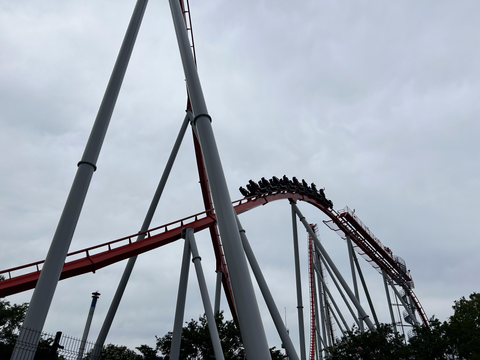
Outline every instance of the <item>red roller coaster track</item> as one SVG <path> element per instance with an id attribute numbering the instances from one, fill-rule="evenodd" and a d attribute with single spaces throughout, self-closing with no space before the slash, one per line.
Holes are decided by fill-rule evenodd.
<path id="1" fill-rule="evenodd" d="M 139 234 L 135 234 L 88 248 L 69 253 L 62 271 L 61 279 L 65 279 L 97 270 L 130 257 L 144 253 L 177 240 L 181 238 L 182 228 L 193 227 L 195 232 L 210 228 L 216 223 L 216 216 L 211 209 L 174 222 L 151 229 L 145 232 L 146 236 L 144 240 L 136 242 L 134 240 Z M 410 286 L 412 279 L 398 263 L 394 261 L 391 251 L 383 246 L 371 233 L 362 228 L 361 223 L 357 221 L 345 210 L 337 211 L 330 209 L 313 197 L 296 192 L 281 191 L 276 193 L 259 196 L 252 196 L 232 202 L 237 215 L 269 202 L 284 199 L 291 199 L 295 201 L 304 201 L 318 208 L 330 218 L 332 223 L 345 234 L 349 234 L 355 245 L 375 268 L 384 270 L 388 276 L 406 291 L 412 298 L 423 323 L 428 325 L 428 319 L 418 299 Z M 4 276 L 5 280 L 0 282 L 0 298 L 34 288 L 38 279 L 44 260 L 24 265 L 0 271 L 0 275 Z"/>

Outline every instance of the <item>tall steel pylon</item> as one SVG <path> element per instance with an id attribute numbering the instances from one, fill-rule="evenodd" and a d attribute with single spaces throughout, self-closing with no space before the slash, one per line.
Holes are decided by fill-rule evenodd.
<path id="1" fill-rule="evenodd" d="M 201 154 L 217 219 L 217 224 L 223 240 L 223 247 L 229 271 L 236 312 L 247 355 L 251 359 L 266 359 L 270 357 L 266 338 L 248 269 L 237 225 L 211 124 L 212 120 L 208 113 L 206 104 L 197 71 L 188 35 L 183 1 L 171 0 L 170 6 L 187 85 L 188 97 L 192 115 L 191 124 L 200 145 Z M 98 114 L 68 198 L 26 315 L 20 334 L 11 359 L 26 360 L 33 359 L 39 339 L 62 269 L 88 189 L 111 117 L 148 1 L 138 0 L 136 5 Z M 123 283 L 119 287 L 119 292 L 123 293 L 124 286 L 129 276 L 126 270 Z M 36 336 L 27 336 L 33 331 Z M 19 344 L 27 344 L 25 349 Z M 133 267 L 134 261 L 128 263 Z"/>
<path id="2" fill-rule="evenodd" d="M 93 174 L 97 168 L 96 164 L 124 77 L 143 16 L 148 2 L 139 0 L 136 5 L 109 81 L 82 158 L 78 164 L 78 169 L 55 233 L 39 278 L 30 302 L 29 307 L 11 358 L 13 360 L 28 360 L 33 359 L 36 349 L 48 312 L 74 233 Z"/>
<path id="3" fill-rule="evenodd" d="M 254 188 L 245 194 L 245 199 L 232 205 L 212 128 L 212 120 L 208 113 L 206 103 L 196 69 L 192 29 L 188 2 L 169 0 L 187 85 L 187 110 L 175 144 L 136 241 L 151 244 L 155 236 L 151 236 L 150 224 L 187 127 L 191 125 L 206 217 L 181 226 L 185 243 L 184 263 L 192 259 L 199 270 L 199 256 L 195 249 L 194 232 L 202 227 L 209 229 L 216 255 L 218 280 L 222 283 L 231 312 L 239 325 L 248 359 L 266 359 L 270 357 L 264 329 L 248 268 L 248 260 L 290 359 L 306 359 L 305 338 L 303 331 L 303 301 L 301 295 L 300 272 L 296 223 L 297 217 L 310 235 L 316 260 L 312 264 L 312 274 L 316 271 L 321 274 L 313 283 L 320 291 L 319 301 L 325 323 L 323 335 L 314 340 L 316 356 L 321 357 L 323 352 L 318 350 L 318 344 L 333 345 L 334 338 L 324 336 L 328 332 L 332 334 L 332 319 L 348 326 L 324 281 L 323 266 L 349 299 L 352 313 L 357 324 L 374 331 L 375 326 L 360 300 L 358 290 L 352 291 L 297 206 L 297 201 L 305 201 L 319 208 L 332 219 L 326 224 L 334 230 L 341 232 L 347 241 L 349 257 L 352 264 L 353 283 L 356 289 L 355 265 L 368 299 L 368 291 L 356 262 L 354 248 L 370 257 L 384 277 L 386 290 L 390 286 L 396 298 L 405 308 L 407 322 L 418 323 L 416 312 L 425 324 L 426 317 L 411 289 L 410 278 L 398 260 L 394 258 L 348 209 L 342 212 L 335 212 L 322 191 L 303 182 L 273 179 L 250 183 Z M 12 359 L 32 359 L 58 280 L 67 266 L 62 269 L 96 164 L 135 41 L 147 4 L 147 0 L 138 0 L 136 5 L 106 91 L 64 209 L 33 295 Z M 250 245 L 236 214 L 277 199 L 289 199 L 291 204 L 294 237 L 300 346 L 300 358 L 296 353 Z M 129 244 L 125 246 L 124 258 L 129 259 L 121 280 L 97 340 L 92 359 L 97 357 L 105 341 L 140 250 L 143 245 Z M 376 319 L 374 308 L 369 300 L 370 314 Z M 180 308 L 185 300 L 178 300 L 178 314 L 182 313 Z M 317 313 L 319 305 L 313 302 L 313 313 Z M 181 281 L 179 295 L 187 283 Z M 205 300 L 207 314 L 210 302 Z M 72 276 L 82 273 L 77 268 Z M 164 238 L 169 236 L 166 225 Z M 7 288 L 10 283 L 10 279 L 4 282 Z M 88 257 L 93 263 L 96 257 Z M 201 284 L 203 275 L 198 275 Z M 392 314 L 392 323 L 397 324 Z M 217 355 L 222 351 L 216 347 Z"/>
<path id="4" fill-rule="evenodd" d="M 347 208 L 335 211 L 330 201 L 326 199 L 323 192 L 317 193 L 314 187 L 304 186 L 297 183 L 285 181 L 277 185 L 274 176 L 268 185 L 259 186 L 251 180 L 249 185 L 255 184 L 252 194 L 244 190 L 246 197 L 233 203 L 237 214 L 280 200 L 290 200 L 292 207 L 292 225 L 294 242 L 294 255 L 296 266 L 296 277 L 298 320 L 301 360 L 306 359 L 300 268 L 299 252 L 295 250 L 298 246 L 297 223 L 298 217 L 308 233 L 311 226 L 298 209 L 297 202 L 306 202 L 322 211 L 331 220 L 323 222 L 330 228 L 334 230 L 347 241 L 348 249 L 352 248 L 363 257 L 378 271 L 382 274 L 386 291 L 387 304 L 391 315 L 391 323 L 404 333 L 404 326 L 420 322 L 428 326 L 427 318 L 413 291 L 413 282 L 410 274 L 406 271 L 405 262 L 395 255 L 377 239 L 365 225 Z M 371 329 L 367 319 L 371 315 L 377 325 L 375 310 L 369 300 L 369 311 L 360 304 L 359 290 L 354 293 L 338 273 L 337 265 L 331 261 L 325 249 L 318 246 L 320 236 L 315 232 L 316 239 L 310 234 L 310 279 L 308 283 L 311 290 L 310 308 L 312 316 L 311 359 L 321 359 L 327 347 L 335 341 L 332 337 L 335 329 L 343 334 L 352 328 L 343 312 L 347 311 L 358 328 L 363 321 Z M 137 235 L 133 235 L 85 249 L 71 252 L 75 260 L 67 261 L 61 276 L 66 278 L 100 269 L 111 264 L 170 243 L 183 237 L 184 230 L 192 229 L 194 233 L 215 225 L 216 218 L 207 211 L 162 226 L 150 229 L 140 235 L 146 238 L 139 242 L 131 242 Z M 239 225 L 243 246 L 256 278 L 275 323 L 280 336 L 290 358 L 294 359 L 298 358 L 282 323 L 268 287 L 246 238 L 244 229 Z M 37 262 L 0 272 L 7 275 L 8 279 L 0 282 L 0 297 L 22 291 L 32 286 L 37 270 L 24 275 L 14 275 L 18 271 L 22 273 L 29 268 L 34 270 L 43 263 Z M 192 256 L 196 262 L 199 258 L 198 253 L 193 253 L 186 247 L 183 261 L 180 282 L 175 328 L 181 327 L 185 302 L 186 282 L 185 277 L 189 270 L 182 270 Z M 351 263 L 355 263 L 358 274 L 362 272 L 355 255 L 351 251 L 347 251 Z M 405 308 L 403 316 L 399 310 L 399 317 L 395 316 L 392 306 L 401 306 Z M 369 292 L 364 278 L 361 282 L 365 295 Z M 326 274 L 335 287 L 331 290 L 326 283 Z M 84 258 L 77 259 L 79 254 L 84 254 Z M 393 290 L 393 299 L 389 296 Z M 333 293 L 338 291 L 338 297 Z M 364 315 L 370 311 L 369 316 Z"/>

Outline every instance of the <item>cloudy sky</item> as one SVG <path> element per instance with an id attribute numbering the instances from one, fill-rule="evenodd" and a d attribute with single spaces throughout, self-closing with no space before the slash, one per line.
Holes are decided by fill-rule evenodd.
<path id="1" fill-rule="evenodd" d="M 232 199 L 241 198 L 238 187 L 263 176 L 296 176 L 325 189 L 336 210 L 349 205 L 386 246 L 405 259 L 414 279 L 416 293 L 428 316 L 446 320 L 452 313 L 453 301 L 478 290 L 480 244 L 477 230 L 480 176 L 478 162 L 480 67 L 479 2 L 409 1 L 394 2 L 374 1 L 196 1 L 191 2 L 198 68 Z M 0 1 L 0 265 L 4 269 L 43 259 L 50 244 L 134 6 L 134 1 Z M 167 0 L 150 1 L 70 250 L 76 250 L 138 232 L 184 116 L 186 96 L 184 78 Z M 162 336 L 172 328 L 183 243 L 179 242 L 140 256 L 107 341 L 133 347 L 144 343 L 154 346 L 154 335 Z M 254 210 L 240 217 L 281 311 L 293 333 L 297 332 L 290 208 L 285 200 Z M 81 337 L 93 290 L 101 292 L 89 339 L 95 340 L 124 267 L 124 262 L 59 283 L 44 330 Z M 188 131 L 152 225 L 156 226 L 203 211 L 191 135 Z M 305 204 L 299 204 L 309 222 L 319 223 L 321 239 L 339 267 L 348 275 L 348 259 L 344 242 L 321 222 L 326 216 Z M 381 277 L 364 263 L 365 276 L 380 313 L 387 314 Z M 212 295 L 215 276 L 209 235 L 196 235 Z M 185 319 L 197 318 L 203 311 L 192 267 Z M 280 344 L 263 303 L 259 301 L 271 346 Z M 302 272 L 306 275 L 306 233 L 301 229 Z M 31 290 L 8 298 L 12 302 L 30 302 Z"/>

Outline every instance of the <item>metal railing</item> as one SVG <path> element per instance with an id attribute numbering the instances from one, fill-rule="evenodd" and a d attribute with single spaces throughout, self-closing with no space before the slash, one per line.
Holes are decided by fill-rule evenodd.
<path id="1" fill-rule="evenodd" d="M 118 239 L 83 249 L 68 253 L 66 263 L 71 259 L 77 260 L 79 258 L 88 257 L 103 251 L 110 251 L 120 246 L 133 243 L 139 235 L 145 234 L 145 238 L 148 238 L 154 235 L 166 232 L 186 225 L 199 219 L 207 217 L 207 211 L 195 214 L 179 220 L 174 221 L 164 225 L 147 230 L 147 231 L 134 234 Z M 0 275 L 1 275 L 8 279 L 28 273 L 36 272 L 40 271 L 45 260 L 35 262 L 0 271 Z"/>
<path id="2" fill-rule="evenodd" d="M 25 340 L 17 345 L 21 350 L 23 354 L 35 354 L 35 360 L 84 360 L 88 359 L 90 354 L 93 349 L 95 344 L 87 341 L 83 342 L 81 339 L 62 334 L 62 332 L 58 332 L 54 335 L 49 333 L 41 332 L 31 329 L 24 329 L 26 336 Z M 33 346 L 29 340 L 39 337 L 38 347 Z M 83 346 L 82 354 L 78 353 Z M 12 344 L 12 352 L 13 348 L 14 344 Z"/>

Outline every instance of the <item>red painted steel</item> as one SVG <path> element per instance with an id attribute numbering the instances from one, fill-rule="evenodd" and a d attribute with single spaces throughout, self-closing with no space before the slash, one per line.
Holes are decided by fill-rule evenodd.
<path id="1" fill-rule="evenodd" d="M 353 243 L 354 243 L 357 251 L 376 269 L 381 273 L 383 269 L 391 280 L 400 286 L 410 295 L 421 318 L 424 325 L 429 326 L 428 318 L 421 304 L 412 289 L 413 281 L 409 273 L 398 264 L 394 259 L 393 254 L 389 248 L 384 247 L 381 243 L 365 225 L 354 214 L 348 207 L 337 212 L 330 209 L 331 221 L 323 221 L 327 226 L 338 233 L 342 238 L 346 238 L 340 234 L 349 234 Z M 336 227 L 331 225 L 332 221 Z"/>
<path id="2" fill-rule="evenodd" d="M 193 227 L 195 232 L 212 227 L 217 219 L 210 208 L 209 210 L 146 231 L 145 239 L 135 243 L 138 233 L 91 247 L 69 253 L 65 262 L 60 279 L 64 279 L 86 273 L 95 271 L 101 268 L 131 257 L 154 249 L 180 239 L 182 229 L 186 227 Z M 0 272 L 6 279 L 0 282 L 0 298 L 35 288 L 44 260 L 35 262 L 1 271 Z M 268 199 L 250 197 L 233 202 L 238 214 L 267 203 Z M 283 199 L 297 195 L 280 194 L 271 196 L 273 200 Z M 81 259 L 68 260 L 82 255 Z"/>
<path id="3" fill-rule="evenodd" d="M 209 228 L 217 264 L 216 265 L 216 270 L 222 272 L 222 282 L 228 304 L 233 317 L 237 322 L 237 315 L 228 271 L 216 222 L 214 222 Z M 214 215 L 212 200 L 202 153 L 201 148 L 192 126 L 193 139 L 200 185 L 205 208 L 208 215 Z M 195 64 L 197 64 L 190 8 L 188 0 L 184 1 L 180 0 L 180 4 L 183 15 L 193 54 Z M 187 102 L 186 111 L 192 110 L 192 108 L 189 94 L 187 89 Z"/>
<path id="4" fill-rule="evenodd" d="M 315 307 L 315 303 L 314 296 L 315 298 L 314 283 L 313 250 L 313 240 L 309 234 L 308 239 L 308 248 L 309 270 L 309 283 L 310 305 L 310 345 L 309 360 L 314 360 L 315 358 L 316 331 Z"/>
<path id="5" fill-rule="evenodd" d="M 216 222 L 209 227 L 209 229 L 216 260 L 216 271 L 221 271 L 222 275 L 222 282 L 226 298 L 232 315 L 236 322 L 238 319 L 228 269 L 225 258 L 222 245 Z M 207 215 L 214 216 L 213 203 L 207 176 L 200 144 L 195 133 L 192 129 L 196 159 L 197 163 L 197 168 L 199 175 L 199 181 L 202 193 L 203 200 Z"/>
<path id="6" fill-rule="evenodd" d="M 63 267 L 60 280 L 94 271 L 117 262 L 154 249 L 170 243 L 181 238 L 182 229 L 186 227 L 193 227 L 195 232 L 200 231 L 210 226 L 216 221 L 215 217 L 208 216 L 204 213 L 200 213 L 178 221 L 174 222 L 146 231 L 146 235 L 145 239 L 134 243 L 134 239 L 139 235 L 137 234 L 133 235 L 70 253 L 67 255 L 67 259 Z M 34 288 L 37 282 L 40 273 L 39 268 L 43 264 L 44 260 L 37 262 L 2 271 L 1 270 L 0 274 L 8 274 L 7 280 L 0 281 L 0 297 L 3 297 Z M 12 277 L 12 272 L 28 269 L 35 266 L 35 271 Z M 83 257 L 79 259 L 68 261 L 70 259 L 81 254 Z"/>
<path id="7" fill-rule="evenodd" d="M 132 242 L 138 235 L 136 234 L 89 248 L 73 252 L 67 255 L 67 260 L 73 256 L 83 254 L 83 258 L 66 262 L 61 275 L 62 279 L 94 271 L 114 263 L 159 247 L 179 239 L 182 228 L 193 227 L 195 232 L 211 227 L 215 223 L 216 219 L 211 210 L 204 212 L 146 231 L 147 236 L 144 240 L 137 242 Z M 377 269 L 383 269 L 391 279 L 404 288 L 412 298 L 423 323 L 428 326 L 428 319 L 423 308 L 410 287 L 403 281 L 398 282 L 404 275 L 398 270 L 398 266 L 393 266 L 390 260 L 390 253 L 386 258 L 384 252 L 379 251 L 377 241 L 371 237 L 361 233 L 339 213 L 326 207 L 314 198 L 304 194 L 293 192 L 279 192 L 270 195 L 252 196 L 233 202 L 235 211 L 239 214 L 276 200 L 287 199 L 304 201 L 318 208 L 328 216 L 338 229 L 350 235 L 352 241 L 371 261 Z M 34 288 L 40 272 L 40 267 L 43 261 L 33 263 L 1 271 L 0 275 L 4 275 L 7 279 L 0 282 L 0 298 L 23 291 Z M 12 276 L 12 272 L 18 272 L 33 267 L 34 271 L 18 276 Z M 118 243 L 129 242 L 123 245 Z M 106 247 L 108 250 L 99 250 Z M 113 249 L 113 245 L 119 246 Z"/>

